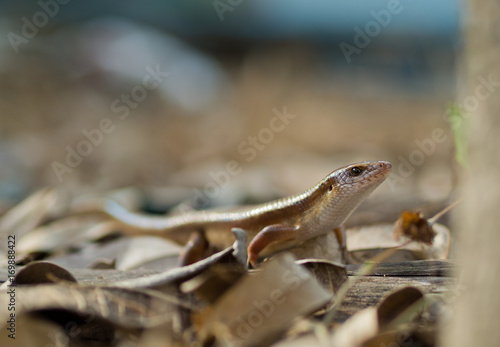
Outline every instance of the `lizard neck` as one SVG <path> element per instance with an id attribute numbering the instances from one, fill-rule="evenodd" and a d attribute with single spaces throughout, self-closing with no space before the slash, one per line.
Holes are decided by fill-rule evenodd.
<path id="1" fill-rule="evenodd" d="M 318 185 L 298 194 L 258 205 L 252 207 L 248 210 L 249 214 L 255 217 L 270 214 L 286 219 L 290 222 L 295 219 L 295 224 L 299 225 L 317 212 L 318 208 L 317 204 L 321 201 L 324 194 L 321 184 Z"/>

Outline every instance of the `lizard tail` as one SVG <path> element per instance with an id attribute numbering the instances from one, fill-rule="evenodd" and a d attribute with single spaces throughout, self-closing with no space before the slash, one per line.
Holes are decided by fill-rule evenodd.
<path id="1" fill-rule="evenodd" d="M 124 234 L 132 236 L 145 236 L 147 235 L 163 237 L 184 245 L 190 233 L 177 232 L 178 220 L 181 217 L 169 217 L 143 214 L 130 211 L 117 202 L 107 198 L 102 198 L 76 204 L 71 208 L 71 212 L 76 214 L 99 213 L 104 214 L 112 218 L 116 223 L 118 227 Z"/>

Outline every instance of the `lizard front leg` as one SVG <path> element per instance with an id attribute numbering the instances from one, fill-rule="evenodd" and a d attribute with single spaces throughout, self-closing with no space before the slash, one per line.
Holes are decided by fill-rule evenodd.
<path id="1" fill-rule="evenodd" d="M 251 242 L 248 248 L 248 252 L 249 262 L 252 266 L 256 267 L 257 262 L 259 253 L 266 247 L 270 244 L 274 242 L 278 242 L 287 241 L 293 239 L 297 239 L 301 238 L 297 234 L 299 230 L 299 226 L 293 226 L 277 224 L 267 226 L 258 233 Z"/>
<path id="2" fill-rule="evenodd" d="M 347 248 L 346 243 L 346 231 L 344 225 L 341 225 L 333 230 L 336 236 L 338 242 L 340 246 L 340 250 L 342 255 L 342 260 L 343 260 L 345 264 L 349 264 L 349 257 Z"/>
<path id="3" fill-rule="evenodd" d="M 207 251 L 209 245 L 204 233 L 200 231 L 197 231 L 192 233 L 179 258 L 179 266 L 184 266 L 192 264 L 202 259 Z"/>

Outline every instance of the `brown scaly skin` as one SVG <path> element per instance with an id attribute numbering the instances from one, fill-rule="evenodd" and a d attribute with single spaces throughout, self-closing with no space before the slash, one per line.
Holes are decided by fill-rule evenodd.
<path id="1" fill-rule="evenodd" d="M 265 256 L 295 245 L 313 237 L 330 232 L 341 226 L 344 222 L 366 197 L 387 178 L 391 170 L 391 163 L 384 161 L 372 161 L 353 164 L 335 170 L 313 187 L 300 194 L 257 205 L 239 207 L 232 209 L 214 209 L 188 212 L 181 215 L 164 217 L 139 214 L 128 211 L 114 201 L 106 200 L 103 210 L 119 222 L 128 235 L 158 235 L 186 245 L 192 231 L 202 231 L 210 244 L 222 248 L 231 245 L 234 241 L 231 228 L 242 228 L 247 232 L 249 245 L 248 244 L 249 262 L 255 265 L 259 256 Z M 345 244 L 345 234 L 342 240 Z"/>

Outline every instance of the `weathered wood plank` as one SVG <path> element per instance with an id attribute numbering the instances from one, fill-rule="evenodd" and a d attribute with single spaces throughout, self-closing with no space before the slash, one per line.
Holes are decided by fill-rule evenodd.
<path id="1" fill-rule="evenodd" d="M 357 280 L 350 289 L 341 304 L 334 318 L 337 322 L 342 322 L 358 311 L 368 307 L 377 305 L 382 298 L 399 288 L 407 286 L 413 286 L 418 288 L 426 294 L 444 294 L 451 290 L 451 289 L 456 282 L 456 278 L 446 277 L 425 277 L 421 276 L 413 277 L 397 277 L 365 276 L 360 277 L 356 276 L 351 276 Z"/>
<path id="2" fill-rule="evenodd" d="M 149 276 L 149 275 L 153 275 L 158 273 L 158 271 L 152 270 L 141 269 L 137 270 L 126 270 L 128 271 L 118 270 L 86 269 L 67 269 L 75 278 L 79 283 L 89 285 L 103 284 L 113 282 Z"/>
<path id="3" fill-rule="evenodd" d="M 453 271 L 456 267 L 454 263 L 448 260 L 417 260 L 411 261 L 385 263 L 381 263 L 376 266 L 373 273 L 369 276 L 411 277 L 420 276 L 424 277 L 428 276 L 435 277 L 450 277 L 453 275 Z M 356 273 L 362 265 L 347 265 L 347 271 L 348 275 L 355 275 Z"/>

